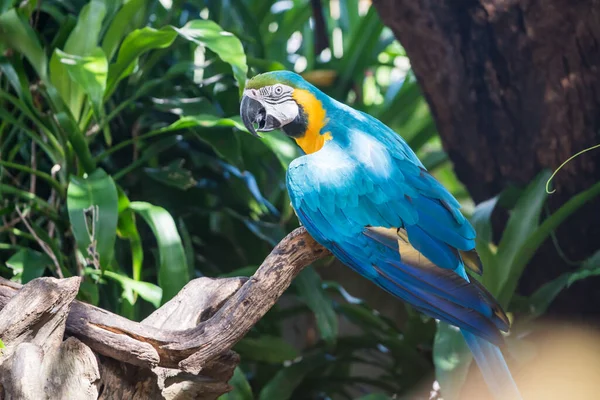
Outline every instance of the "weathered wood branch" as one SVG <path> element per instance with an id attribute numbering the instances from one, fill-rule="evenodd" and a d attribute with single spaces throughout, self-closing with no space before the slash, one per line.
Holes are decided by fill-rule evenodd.
<path id="1" fill-rule="evenodd" d="M 188 398 L 212 399 L 229 390 L 227 383 L 240 358 L 230 350 L 275 303 L 291 283 L 292 279 L 307 265 L 330 253 L 314 241 L 302 227 L 291 233 L 278 244 L 251 278 L 232 278 L 222 279 L 200 278 L 192 281 L 176 296 L 140 323 L 134 322 L 83 302 L 73 301 L 79 286 L 79 278 L 62 279 L 40 278 L 24 286 L 0 278 L 0 337 L 7 347 L 0 358 L 0 371 L 5 371 L 0 382 L 8 396 L 34 398 L 44 392 L 45 382 L 50 379 L 60 383 L 59 388 L 79 387 L 92 398 L 177 398 L 183 391 Z M 53 365 L 54 369 L 48 370 L 35 365 Z M 62 343 L 64 333 L 71 338 Z M 15 383 L 26 386 L 16 388 Z"/>

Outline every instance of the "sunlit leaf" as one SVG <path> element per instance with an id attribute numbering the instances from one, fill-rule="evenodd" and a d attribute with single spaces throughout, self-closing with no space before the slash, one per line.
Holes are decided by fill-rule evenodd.
<path id="1" fill-rule="evenodd" d="M 108 71 L 108 62 L 102 49 L 98 47 L 91 51 L 91 55 L 83 56 L 68 54 L 57 49 L 56 52 L 58 59 L 65 67 L 71 79 L 81 87 L 90 100 L 95 115 L 98 121 L 102 120 L 104 116 L 103 99 L 106 88 L 107 75 Z M 110 136 L 106 135 L 107 145 L 111 143 Z"/>
<path id="2" fill-rule="evenodd" d="M 73 79 L 73 71 L 77 70 L 74 75 L 83 81 L 94 81 L 95 72 L 90 72 L 93 70 L 106 68 L 105 61 L 98 61 L 99 56 L 97 49 L 100 32 L 106 12 L 106 7 L 103 1 L 93 0 L 83 7 L 78 17 L 77 23 L 66 42 L 63 51 L 70 56 L 92 57 L 92 60 L 80 61 L 80 68 L 71 68 L 71 74 L 67 67 L 68 63 L 63 63 L 57 48 L 50 61 L 50 79 L 75 119 L 79 120 L 84 99 L 85 91 L 78 81 Z M 92 85 L 97 93 L 99 84 Z M 106 72 L 97 74 L 102 76 L 104 81 Z M 87 68 L 82 66 L 89 64 Z"/>
<path id="3" fill-rule="evenodd" d="M 117 230 L 118 235 L 129 240 L 132 259 L 133 280 L 141 280 L 141 273 L 144 256 L 141 239 L 137 228 L 134 211 L 129 208 L 129 202 L 127 202 L 127 208 L 119 212 L 119 216 Z M 119 199 L 123 198 L 120 193 Z"/>
<path id="4" fill-rule="evenodd" d="M 135 29 L 139 28 L 144 22 L 140 19 L 146 12 L 148 0 L 131 0 L 124 4 L 112 20 L 102 42 L 102 48 L 108 59 L 111 60 L 115 53 L 123 37 Z"/>
<path id="5" fill-rule="evenodd" d="M 151 228 L 157 241 L 160 261 L 160 266 L 158 276 L 159 285 L 163 290 L 162 304 L 168 301 L 176 295 L 189 281 L 189 273 L 186 258 L 183 247 L 182 242 L 175 223 L 171 215 L 164 208 L 152 205 L 145 202 L 132 202 L 130 206 L 135 212 L 142 216 Z"/>
<path id="6" fill-rule="evenodd" d="M 138 281 L 134 280 L 123 274 L 121 274 L 111 271 L 104 271 L 102 275 L 119 283 L 122 287 L 126 298 L 132 303 L 134 302 L 133 293 L 134 292 L 138 293 L 143 299 L 149 302 L 158 308 L 161 305 L 162 289 L 155 285 L 148 282 Z M 88 269 L 85 272 L 92 275 L 99 275 L 99 271 Z"/>
<path id="7" fill-rule="evenodd" d="M 159 30 L 145 26 L 144 28 L 135 30 L 127 35 L 119 49 L 116 62 L 109 67 L 109 71 L 106 94 L 107 97 L 111 95 L 115 88 L 117 83 L 132 73 L 136 67 L 139 57 L 143 54 L 151 50 L 169 47 L 173 42 L 177 35 L 169 26 Z"/>
<path id="8" fill-rule="evenodd" d="M 351 80 L 359 76 L 369 65 L 369 62 L 373 61 L 377 55 L 375 51 L 376 44 L 384 27 L 374 7 L 370 7 L 365 16 L 361 18 L 358 26 L 352 30 L 351 37 L 345 42 L 344 58 L 342 63 L 339 68 L 340 74 L 337 84 L 336 95 L 341 98 L 344 98 L 350 86 Z"/>
<path id="9" fill-rule="evenodd" d="M 217 127 L 234 127 L 240 130 L 247 132 L 245 127 L 239 117 L 227 118 L 222 118 L 214 115 L 204 114 L 203 115 L 189 116 L 184 116 L 167 127 L 160 129 L 163 131 L 171 131 L 194 127 L 202 127 L 206 128 Z"/>
<path id="10" fill-rule="evenodd" d="M 89 264 L 93 264 L 97 267 L 107 268 L 112 259 L 114 248 L 118 218 L 118 196 L 116 186 L 112 178 L 101 169 L 98 169 L 86 178 L 71 176 L 67 192 L 67 205 L 69 217 L 78 248 Z"/>
<path id="11" fill-rule="evenodd" d="M 230 64 L 233 70 L 234 76 L 239 86 L 240 94 L 242 93 L 245 83 L 248 70 L 245 53 L 242 44 L 236 36 L 229 32 L 224 31 L 220 26 L 213 21 L 207 20 L 196 20 L 188 22 L 183 28 L 173 28 L 182 36 L 196 43 L 207 47 L 214 52 L 225 62 Z"/>

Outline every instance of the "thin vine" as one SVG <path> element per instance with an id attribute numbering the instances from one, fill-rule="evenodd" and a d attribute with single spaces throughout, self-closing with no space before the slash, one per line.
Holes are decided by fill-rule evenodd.
<path id="1" fill-rule="evenodd" d="M 556 192 L 556 189 L 551 191 L 549 189 L 550 184 L 552 180 L 559 171 L 561 169 L 569 162 L 580 155 L 591 150 L 598 148 L 600 148 L 600 144 L 596 145 L 588 148 L 581 151 L 570 157 L 559 166 L 554 172 L 548 180 L 546 184 L 546 191 L 548 194 L 552 194 Z"/>

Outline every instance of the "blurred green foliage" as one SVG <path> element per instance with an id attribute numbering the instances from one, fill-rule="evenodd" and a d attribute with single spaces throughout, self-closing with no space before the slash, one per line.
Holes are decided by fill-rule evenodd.
<path id="1" fill-rule="evenodd" d="M 463 203 L 479 234 L 478 249 L 486 267 L 483 283 L 510 309 L 521 312 L 523 325 L 542 314 L 556 294 L 574 281 L 599 273 L 599 256 L 587 261 L 579 270 L 551 282 L 527 299 L 513 295 L 520 275 L 537 248 L 565 218 L 600 190 L 597 184 L 539 224 L 545 194 L 546 173 L 522 191 L 509 191 L 474 208 L 465 190 L 456 179 L 437 135 L 435 125 L 402 49 L 367 2 L 357 0 L 323 1 L 321 13 L 327 30 L 314 34 L 314 11 L 307 0 L 162 0 L 22 1 L 0 0 L 0 274 L 23 283 L 41 276 L 85 276 L 78 298 L 138 321 L 171 298 L 194 277 L 251 275 L 273 246 L 298 224 L 284 188 L 285 168 L 300 150 L 280 132 L 257 140 L 248 135 L 238 118 L 239 96 L 247 76 L 274 69 L 295 69 L 330 95 L 375 116 L 401 134 L 437 178 Z M 456 395 L 470 359 L 455 331 L 432 320 L 409 310 L 408 321 L 391 321 L 334 282 L 324 282 L 311 267 L 298 276 L 291 289 L 236 348 L 243 359 L 231 382 L 234 389 L 225 399 L 381 398 L 370 393 L 407 395 L 435 370 L 448 399 Z M 513 210 L 506 231 L 497 247 L 491 241 L 490 216 L 497 203 Z M 354 325 L 357 333 L 340 332 L 339 321 Z M 290 326 L 300 330 L 300 340 L 290 343 Z"/>

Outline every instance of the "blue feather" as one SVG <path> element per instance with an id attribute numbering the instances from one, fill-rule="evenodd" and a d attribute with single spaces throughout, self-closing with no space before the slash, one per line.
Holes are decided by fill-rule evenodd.
<path id="1" fill-rule="evenodd" d="M 517 386 L 513 379 L 502 353 L 498 347 L 464 330 L 460 330 L 463 336 L 474 357 L 476 362 L 480 369 L 486 383 L 494 395 L 499 398 L 515 400 L 521 400 L 522 398 Z"/>
<path id="2" fill-rule="evenodd" d="M 312 236 L 349 267 L 424 313 L 460 328 L 490 388 L 498 397 L 507 387 L 513 398 L 520 399 L 519 394 L 497 344 L 503 343 L 499 330 L 508 330 L 508 320 L 496 301 L 477 281 L 471 281 L 466 272 L 464 261 L 468 251 L 470 268 L 477 271 L 477 257 L 474 248 L 475 231 L 460 212 L 460 204 L 425 168 L 403 139 L 375 118 L 335 101 L 293 73 L 279 71 L 271 73 L 274 79 L 311 92 L 322 104 L 326 112 L 327 121 L 322 131 L 330 133 L 331 137 L 319 151 L 296 159 L 289 166 L 287 184 L 292 204 L 300 220 Z M 391 233 L 374 232 L 369 229 L 391 229 Z M 408 237 L 394 238 L 395 229 Z"/>

